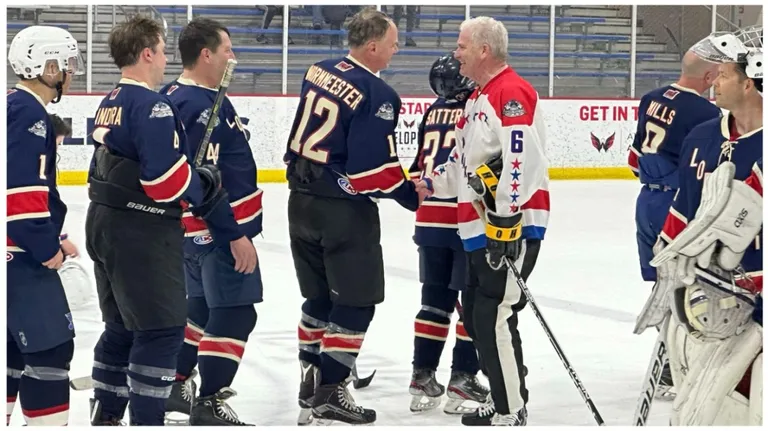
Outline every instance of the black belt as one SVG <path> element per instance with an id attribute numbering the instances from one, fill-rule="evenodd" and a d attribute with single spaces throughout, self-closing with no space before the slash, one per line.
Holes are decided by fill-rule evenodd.
<path id="1" fill-rule="evenodd" d="M 148 214 L 177 219 L 181 219 L 183 212 L 180 206 L 157 203 L 146 195 L 119 185 L 90 178 L 88 190 L 89 197 L 92 202 L 118 209 L 135 211 Z"/>

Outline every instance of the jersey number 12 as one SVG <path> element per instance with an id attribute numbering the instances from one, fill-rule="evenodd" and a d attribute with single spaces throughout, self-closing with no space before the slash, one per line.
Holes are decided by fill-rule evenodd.
<path id="1" fill-rule="evenodd" d="M 324 164 L 328 162 L 329 151 L 315 148 L 316 145 L 324 140 L 334 129 L 338 120 L 339 114 L 339 107 L 337 103 L 323 96 L 318 97 L 317 93 L 313 90 L 309 90 L 306 95 L 304 109 L 298 126 L 294 135 L 290 141 L 290 147 L 292 151 L 311 160 Z M 323 119 L 321 125 L 302 142 L 302 138 L 306 130 L 309 120 L 313 114 Z"/>

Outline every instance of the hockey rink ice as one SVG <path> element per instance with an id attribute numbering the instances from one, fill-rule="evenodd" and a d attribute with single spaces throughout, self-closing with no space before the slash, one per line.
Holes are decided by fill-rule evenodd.
<path id="1" fill-rule="evenodd" d="M 641 280 L 637 255 L 634 222 L 635 199 L 641 185 L 635 181 L 551 181 L 551 213 L 549 226 L 537 263 L 528 284 L 544 316 L 603 417 L 607 425 L 630 425 L 657 332 L 651 329 L 639 336 L 632 333 L 635 319 L 652 287 Z M 228 401 L 242 421 L 259 425 L 294 426 L 299 409 L 296 400 L 300 375 L 297 354 L 297 329 L 302 301 L 295 278 L 288 240 L 286 184 L 264 184 L 264 234 L 254 240 L 264 281 L 264 302 L 257 305 L 258 320 L 232 388 L 239 394 Z M 409 412 L 409 387 L 413 349 L 414 318 L 420 307 L 417 249 L 412 240 L 414 215 L 390 200 L 380 201 L 386 280 L 386 301 L 378 306 L 358 360 L 359 374 L 366 377 L 375 369 L 377 374 L 368 388 L 351 391 L 358 404 L 377 410 L 377 426 L 435 425 L 440 426 L 460 426 L 460 417 L 443 414 L 442 408 L 416 415 Z M 593 418 L 529 306 L 521 313 L 520 324 L 530 395 L 528 425 L 596 425 Z M 93 348 L 103 327 L 94 291 L 73 310 L 76 334 L 72 378 L 90 374 Z M 80 249 L 82 263 L 93 272 L 84 246 L 84 225 L 88 200 L 85 186 L 62 186 L 60 194 L 69 207 L 65 229 Z M 72 392 L 69 425 L 87 425 L 90 391 Z M 447 386 L 455 331 L 453 326 L 438 371 L 438 380 Z M 667 425 L 671 402 L 654 400 L 649 425 Z M 24 424 L 19 404 L 14 411 L 12 425 Z"/>

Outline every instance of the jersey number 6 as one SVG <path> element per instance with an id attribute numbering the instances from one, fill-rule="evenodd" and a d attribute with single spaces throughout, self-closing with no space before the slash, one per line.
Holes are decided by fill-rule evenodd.
<path id="1" fill-rule="evenodd" d="M 339 114 L 339 108 L 338 104 L 327 98 L 322 96 L 318 98 L 315 91 L 311 90 L 306 94 L 304 108 L 300 122 L 293 137 L 290 142 L 290 146 L 291 150 L 298 154 L 311 160 L 326 164 L 330 153 L 326 150 L 313 148 L 319 143 L 325 139 L 335 128 Z M 313 114 L 323 119 L 324 112 L 326 114 L 321 125 L 302 142 L 301 140 L 306 130 L 308 122 Z"/>

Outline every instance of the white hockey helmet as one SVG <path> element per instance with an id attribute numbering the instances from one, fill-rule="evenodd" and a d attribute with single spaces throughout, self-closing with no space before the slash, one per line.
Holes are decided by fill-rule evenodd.
<path id="1" fill-rule="evenodd" d="M 30 26 L 19 31 L 14 37 L 10 45 L 8 56 L 9 62 L 15 74 L 25 79 L 33 79 L 43 76 L 46 66 L 51 62 L 55 61 L 59 70 L 76 75 L 84 74 L 84 62 L 76 40 L 67 30 L 58 27 L 48 26 Z"/>

